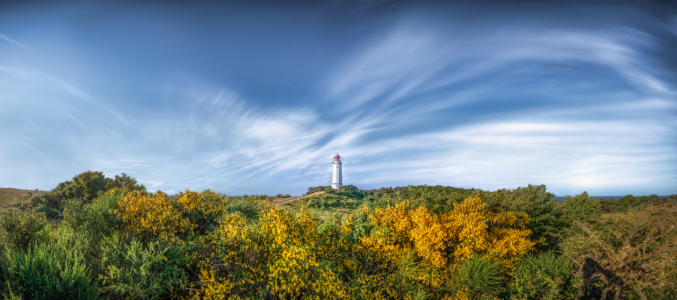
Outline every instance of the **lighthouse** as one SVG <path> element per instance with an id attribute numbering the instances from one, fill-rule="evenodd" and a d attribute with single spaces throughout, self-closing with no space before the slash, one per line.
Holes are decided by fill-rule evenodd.
<path id="1" fill-rule="evenodd" d="M 342 187 L 342 163 L 340 159 L 340 155 L 337 153 L 334 157 L 333 165 L 332 169 L 333 169 L 332 187 L 334 190 L 338 190 L 341 185 Z"/>

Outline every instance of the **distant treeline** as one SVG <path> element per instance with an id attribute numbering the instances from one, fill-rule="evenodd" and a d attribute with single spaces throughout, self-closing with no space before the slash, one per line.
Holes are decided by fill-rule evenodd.
<path id="1" fill-rule="evenodd" d="M 495 191 L 485 191 L 473 188 L 468 189 L 446 186 L 426 186 L 428 185 L 397 187 L 383 187 L 378 189 L 362 190 L 352 185 L 346 185 L 339 188 L 338 194 L 368 201 L 378 200 L 384 197 L 404 199 L 420 199 L 425 198 L 425 202 L 430 209 L 434 206 L 447 207 L 466 198 L 476 194 L 482 194 L 488 202 L 498 202 L 506 198 L 538 198 L 542 200 L 549 200 L 556 199 L 562 201 L 578 197 L 583 197 L 598 200 L 601 213 L 627 212 L 629 208 L 638 207 L 654 206 L 667 203 L 677 202 L 677 194 L 661 197 L 654 194 L 647 196 L 640 196 L 626 195 L 618 199 L 610 198 L 605 199 L 588 196 L 587 191 L 578 196 L 557 197 L 553 194 L 546 191 L 545 185 L 537 186 L 530 185 L 526 188 L 508 189 L 502 189 Z M 307 195 L 319 191 L 328 191 L 329 186 L 308 187 Z"/>

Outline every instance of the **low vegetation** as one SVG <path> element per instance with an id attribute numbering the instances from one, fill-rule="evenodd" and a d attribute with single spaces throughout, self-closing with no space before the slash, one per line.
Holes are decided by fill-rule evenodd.
<path id="1" fill-rule="evenodd" d="M 306 197 L 285 204 L 286 210 L 276 209 L 272 196 L 229 197 L 210 191 L 185 191 L 173 196 L 159 191 L 151 193 L 127 175 L 105 178 L 101 172 L 85 172 L 45 193 L 36 194 L 0 216 L 0 296 L 9 299 L 463 299 L 676 299 L 677 219 L 677 196 L 661 198 L 627 196 L 616 202 L 596 199 L 584 193 L 558 201 L 542 186 L 530 186 L 509 190 L 487 191 L 437 186 L 400 187 L 366 191 L 347 185 L 336 191 L 326 186 L 310 187 Z"/>
<path id="2" fill-rule="evenodd" d="M 35 189 L 37 190 L 26 190 L 11 188 L 0 188 L 0 213 L 9 210 L 18 209 L 22 205 L 29 203 L 31 196 L 36 195 L 40 195 L 46 192 Z"/>

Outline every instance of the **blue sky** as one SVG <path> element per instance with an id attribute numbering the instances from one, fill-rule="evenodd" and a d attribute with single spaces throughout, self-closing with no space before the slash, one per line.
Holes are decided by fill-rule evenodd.
<path id="1" fill-rule="evenodd" d="M 212 190 L 229 194 L 302 194 L 309 186 L 330 185 L 332 156 L 339 152 L 343 158 L 343 182 L 363 188 L 428 184 L 492 190 L 542 183 L 559 196 L 587 191 L 592 195 L 677 194 L 677 11 L 674 6 L 646 1 L 591 4 L 596 2 L 495 2 L 449 3 L 386 1 L 230 2 L 226 3 L 141 1 L 28 2 L 0 3 L 0 187 L 49 189 L 85 170 L 103 171 L 108 177 L 125 171 L 153 191 Z"/>

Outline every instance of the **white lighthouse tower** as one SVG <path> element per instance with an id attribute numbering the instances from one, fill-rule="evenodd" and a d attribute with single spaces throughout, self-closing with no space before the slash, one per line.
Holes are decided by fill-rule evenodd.
<path id="1" fill-rule="evenodd" d="M 341 162 L 339 154 L 337 153 L 334 157 L 333 166 L 333 170 L 332 187 L 334 190 L 338 190 L 341 185 L 342 187 L 342 162 Z"/>

